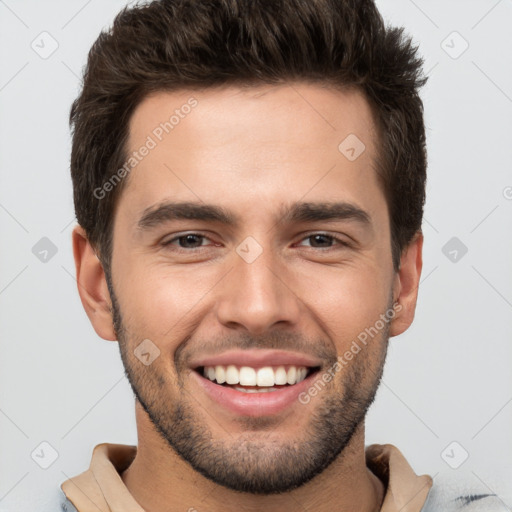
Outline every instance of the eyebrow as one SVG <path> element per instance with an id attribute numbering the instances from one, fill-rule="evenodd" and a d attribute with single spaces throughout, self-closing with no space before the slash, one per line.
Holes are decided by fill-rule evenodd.
<path id="1" fill-rule="evenodd" d="M 216 205 L 192 202 L 175 202 L 165 201 L 144 210 L 137 224 L 137 229 L 141 231 L 148 230 L 169 221 L 178 220 L 191 220 L 223 224 L 227 226 L 235 228 L 241 224 L 238 217 L 224 208 Z M 291 224 L 305 222 L 330 221 L 355 221 L 366 227 L 371 226 L 371 219 L 368 213 L 356 205 L 345 202 L 296 202 L 289 205 L 283 206 L 276 220 L 277 223 Z"/>

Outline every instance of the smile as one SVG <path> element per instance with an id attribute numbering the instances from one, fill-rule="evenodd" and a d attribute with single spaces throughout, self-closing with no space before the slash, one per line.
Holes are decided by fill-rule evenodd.
<path id="1" fill-rule="evenodd" d="M 217 384 L 225 386 L 229 386 L 238 391 L 248 393 L 256 393 L 277 391 L 283 387 L 296 385 L 302 381 L 316 369 L 314 368 L 290 365 L 286 367 L 282 365 L 276 367 L 268 366 L 257 368 L 246 366 L 238 367 L 234 365 L 201 366 L 198 370 L 204 377 Z"/>
<path id="2" fill-rule="evenodd" d="M 230 351 L 214 356 L 197 359 L 191 363 L 191 377 L 208 399 L 216 405 L 237 415 L 252 416 L 276 415 L 295 405 L 303 408 L 297 397 L 307 389 L 321 368 L 321 361 L 303 354 L 286 351 L 257 349 Z"/>

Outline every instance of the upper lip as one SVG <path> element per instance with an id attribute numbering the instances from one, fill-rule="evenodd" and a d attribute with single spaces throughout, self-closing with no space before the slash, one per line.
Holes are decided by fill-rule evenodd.
<path id="1" fill-rule="evenodd" d="M 251 350 L 247 349 L 245 350 L 233 350 L 224 352 L 217 355 L 194 359 L 190 364 L 191 368 L 196 369 L 200 367 L 221 365 L 225 366 L 230 365 L 256 367 L 290 365 L 294 366 L 313 367 L 321 366 L 321 361 L 301 353 L 279 350 L 271 350 L 257 349 Z"/>

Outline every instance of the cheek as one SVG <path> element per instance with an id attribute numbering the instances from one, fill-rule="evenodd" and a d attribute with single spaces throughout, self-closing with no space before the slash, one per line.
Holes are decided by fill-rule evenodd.
<path id="1" fill-rule="evenodd" d="M 310 283 L 307 289 L 302 289 L 300 296 L 308 308 L 315 313 L 325 327 L 328 335 L 334 337 L 333 341 L 342 347 L 346 346 L 367 328 L 373 326 L 387 308 L 389 303 L 390 289 L 389 279 L 386 279 L 379 266 L 372 268 L 359 269 L 351 268 L 338 269 L 334 272 L 326 269 L 325 276 L 320 272 L 308 277 L 304 276 L 300 279 L 305 283 Z"/>
<path id="2" fill-rule="evenodd" d="M 125 325 L 133 336 L 152 339 L 163 350 L 167 351 L 171 350 L 175 339 L 178 344 L 186 334 L 195 318 L 195 311 L 201 308 L 201 303 L 215 282 L 201 272 L 184 267 L 172 269 L 166 264 L 141 265 L 134 264 L 129 266 L 125 264 L 122 280 L 118 280 L 119 291 L 118 296 Z"/>

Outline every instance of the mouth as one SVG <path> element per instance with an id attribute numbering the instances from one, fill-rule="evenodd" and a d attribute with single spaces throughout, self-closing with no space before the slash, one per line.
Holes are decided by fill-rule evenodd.
<path id="1" fill-rule="evenodd" d="M 258 367 L 246 366 L 239 366 L 233 364 L 229 365 L 201 366 L 194 369 L 197 374 L 203 378 L 217 385 L 235 390 L 244 393 L 261 393 L 276 392 L 280 390 L 296 386 L 320 370 L 320 366 L 311 367 L 294 365 L 262 366 Z"/>
<path id="2" fill-rule="evenodd" d="M 190 364 L 192 381 L 200 393 L 215 406 L 236 416 L 255 417 L 278 415 L 294 407 L 303 407 L 300 397 L 311 385 L 322 367 L 321 361 L 302 354 L 283 351 L 257 349 L 226 352 L 220 355 L 195 360 Z M 215 407 L 209 410 L 215 411 Z"/>

